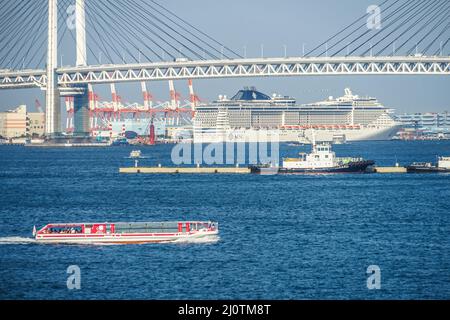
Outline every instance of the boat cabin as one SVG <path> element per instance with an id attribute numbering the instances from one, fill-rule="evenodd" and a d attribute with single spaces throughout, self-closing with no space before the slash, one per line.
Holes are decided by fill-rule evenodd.
<path id="1" fill-rule="evenodd" d="M 291 158 L 283 159 L 283 167 L 287 169 L 307 169 L 326 168 L 330 168 L 336 166 L 335 159 L 335 153 L 332 151 L 331 144 L 327 143 L 321 143 L 319 144 L 313 144 L 312 148 L 312 152 L 308 154 L 302 153 L 299 154 L 299 158 Z"/>
<path id="2" fill-rule="evenodd" d="M 439 168 L 450 169 L 450 157 L 439 157 L 438 162 L 438 166 Z"/>

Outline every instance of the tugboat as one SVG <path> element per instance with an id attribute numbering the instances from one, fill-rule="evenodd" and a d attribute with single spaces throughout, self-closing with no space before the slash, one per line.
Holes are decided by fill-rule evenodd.
<path id="1" fill-rule="evenodd" d="M 450 173 L 450 157 L 440 157 L 438 158 L 438 162 L 437 164 L 427 163 L 418 163 L 416 162 L 407 167 L 407 172 L 410 173 Z"/>
<path id="2" fill-rule="evenodd" d="M 375 162 L 371 160 L 365 160 L 362 158 L 338 158 L 332 150 L 331 144 L 327 142 L 316 144 L 315 139 L 313 134 L 312 149 L 310 154 L 300 153 L 300 158 L 285 158 L 281 167 L 277 168 L 277 173 L 283 174 L 306 173 L 362 173 L 369 172 L 369 168 L 375 164 Z M 261 166 L 251 166 L 250 168 L 252 173 L 263 173 L 266 171 L 273 170 L 273 167 L 266 165 Z"/>
<path id="3" fill-rule="evenodd" d="M 189 222 L 155 222 L 119 223 L 81 223 L 59 224 L 49 224 L 37 231 L 33 228 L 33 235 L 38 243 L 88 244 L 135 244 L 152 243 L 171 242 L 181 240 L 189 240 L 203 238 L 216 235 L 218 234 L 218 222 L 191 221 Z"/>

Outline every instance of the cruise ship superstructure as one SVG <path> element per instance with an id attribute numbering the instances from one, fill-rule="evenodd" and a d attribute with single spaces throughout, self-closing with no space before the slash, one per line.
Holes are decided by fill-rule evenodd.
<path id="1" fill-rule="evenodd" d="M 265 141 L 296 142 L 307 142 L 311 140 L 310 133 L 314 132 L 318 141 L 333 141 L 334 136 L 344 136 L 346 141 L 369 140 L 387 140 L 394 136 L 401 126 L 391 117 L 392 111 L 384 106 L 375 98 L 355 96 L 350 89 L 346 87 L 344 96 L 337 98 L 330 97 L 326 100 L 310 104 L 298 105 L 295 99 L 290 97 L 277 95 L 269 96 L 258 91 L 254 88 L 245 88 L 229 99 L 225 96 L 219 96 L 218 100 L 207 105 L 199 106 L 194 121 L 194 141 L 206 143 L 215 142 L 242 142 Z"/>

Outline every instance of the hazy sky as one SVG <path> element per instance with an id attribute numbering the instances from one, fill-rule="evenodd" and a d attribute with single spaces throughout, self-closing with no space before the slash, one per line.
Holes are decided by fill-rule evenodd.
<path id="1" fill-rule="evenodd" d="M 263 43 L 265 56 L 284 56 L 284 44 L 289 56 L 301 56 L 303 43 L 310 49 L 365 13 L 368 6 L 380 2 L 371 0 L 317 0 L 313 1 L 291 0 L 229 0 L 225 1 L 195 0 L 186 1 L 176 0 L 159 1 L 173 11 L 242 55 L 246 46 L 247 57 L 259 57 Z M 450 110 L 450 80 L 447 76 L 323 76 L 321 77 L 263 78 L 200 80 L 193 82 L 197 93 L 203 100 L 213 100 L 220 94 L 231 96 L 243 86 L 256 86 L 259 90 L 269 94 L 274 92 L 295 97 L 301 103 L 317 101 L 327 97 L 342 95 L 345 87 L 350 87 L 357 94 L 377 97 L 385 105 L 396 109 L 398 113 Z M 19 104 L 28 104 L 33 110 L 36 97 L 44 105 L 44 94 L 38 89 L 0 90 L 0 111 Z M 124 101 L 141 102 L 140 83 L 118 84 L 118 90 Z M 169 100 L 168 82 L 150 82 L 148 86 L 156 100 Z M 63 64 L 74 64 L 74 49 L 71 37 L 67 38 L 59 52 L 63 54 Z M 110 99 L 109 85 L 100 85 L 94 88 L 103 100 Z M 178 81 L 175 86 L 184 98 L 188 97 L 187 81 Z M 449 54 L 450 48 L 446 48 L 445 53 Z"/>

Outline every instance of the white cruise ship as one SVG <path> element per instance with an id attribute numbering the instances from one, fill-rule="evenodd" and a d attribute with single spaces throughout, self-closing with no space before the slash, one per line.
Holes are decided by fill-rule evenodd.
<path id="1" fill-rule="evenodd" d="M 219 96 L 218 100 L 206 105 L 198 106 L 194 121 L 194 141 L 198 143 L 225 142 L 254 142 L 258 141 L 307 142 L 311 140 L 310 134 L 314 131 L 318 141 L 331 141 L 338 136 L 343 138 L 347 141 L 370 140 L 388 140 L 397 133 L 402 125 L 393 119 L 391 110 L 385 107 L 375 98 L 355 96 L 350 89 L 346 87 L 344 96 L 337 98 L 330 97 L 326 100 L 310 104 L 298 105 L 295 99 L 290 97 L 275 95 L 271 97 L 260 92 L 253 88 L 245 88 L 237 93 L 233 98 L 229 99 L 225 96 Z"/>

